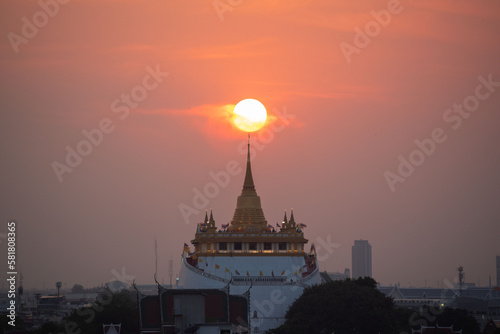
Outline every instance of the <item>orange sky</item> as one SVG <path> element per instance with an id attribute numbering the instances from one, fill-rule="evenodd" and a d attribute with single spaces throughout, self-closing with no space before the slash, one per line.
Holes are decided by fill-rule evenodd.
<path id="1" fill-rule="evenodd" d="M 193 205 L 194 189 L 201 189 L 212 180 L 208 173 L 223 171 L 232 159 L 244 167 L 246 135 L 236 130 L 229 120 L 230 106 L 245 98 L 257 98 L 267 107 L 273 122 L 254 136 L 254 177 L 267 220 L 274 225 L 293 206 L 297 220 L 308 225 L 305 236 L 317 246 L 329 238 L 336 245 L 320 264 L 322 270 L 341 271 L 351 266 L 351 247 L 356 239 L 369 239 L 373 249 L 373 276 L 383 284 L 440 285 L 455 279 L 458 265 L 464 265 L 467 280 L 485 285 L 490 274 L 495 281 L 494 255 L 500 255 L 498 202 L 500 185 L 499 127 L 500 91 L 499 45 L 500 3 L 490 0 L 313 1 L 225 0 L 215 1 L 58 0 L 26 1 L 1 0 L 0 86 L 2 170 L 0 220 L 18 219 L 19 256 L 27 287 L 53 286 L 55 281 L 93 286 L 108 280 L 124 268 L 142 284 L 154 281 L 154 237 L 158 238 L 160 277 L 168 281 L 166 262 L 172 257 L 176 271 L 183 243 L 190 241 L 203 214 L 193 215 L 186 224 L 178 205 Z M 415 141 L 431 138 L 434 129 L 441 129 L 446 138 L 404 182 L 389 186 L 384 173 L 397 173 L 401 155 L 406 160 L 417 148 Z M 213 208 L 217 226 L 230 221 L 244 177 L 239 173 L 205 207 Z M 77 166 L 57 177 L 53 162 L 64 164 L 68 146 L 76 150 L 86 131 L 101 127 L 108 130 Z M 494 83 L 479 89 L 489 96 L 454 129 L 457 121 L 445 120 L 446 110 L 475 96 L 481 77 Z M 370 29 L 367 45 L 356 44 L 356 31 Z M 341 49 L 342 42 L 358 49 L 347 57 Z M 387 19 L 384 27 L 375 20 L 375 16 Z"/>

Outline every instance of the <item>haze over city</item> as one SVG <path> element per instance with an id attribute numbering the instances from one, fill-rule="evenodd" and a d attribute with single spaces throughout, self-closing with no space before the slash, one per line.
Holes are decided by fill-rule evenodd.
<path id="1" fill-rule="evenodd" d="M 384 285 L 437 286 L 456 280 L 458 265 L 464 266 L 466 281 L 486 286 L 490 277 L 495 282 L 495 256 L 500 254 L 499 170 L 500 50 L 500 3 L 493 1 L 326 1 L 140 1 L 125 0 L 57 1 L 58 6 L 47 9 L 37 1 L 0 1 L 1 58 L 0 97 L 1 171 L 0 206 L 2 254 L 5 254 L 6 222 L 16 219 L 18 261 L 25 288 L 53 287 L 57 280 L 70 289 L 75 283 L 90 287 L 125 276 L 141 284 L 154 283 L 156 239 L 159 281 L 168 283 L 168 261 L 172 259 L 176 276 L 184 243 L 189 243 L 206 210 L 212 210 L 218 228 L 231 220 L 243 184 L 247 135 L 234 126 L 231 109 L 243 98 L 256 98 L 266 106 L 269 117 L 265 127 L 251 135 L 253 176 L 267 221 L 274 226 L 293 208 L 296 221 L 306 224 L 306 237 L 317 246 L 320 271 L 343 271 L 351 266 L 351 245 L 361 238 L 372 244 L 373 278 Z"/>

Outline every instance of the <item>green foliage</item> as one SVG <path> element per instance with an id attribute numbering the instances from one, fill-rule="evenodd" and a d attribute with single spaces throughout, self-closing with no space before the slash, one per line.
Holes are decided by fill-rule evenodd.
<path id="1" fill-rule="evenodd" d="M 69 316 L 65 318 L 61 324 L 47 323 L 34 333 L 39 334 L 65 334 L 69 333 L 76 334 L 102 334 L 103 330 L 103 324 L 121 324 L 121 334 L 133 334 L 137 333 L 138 323 L 137 324 L 138 314 L 135 292 L 128 290 L 123 290 L 114 293 L 107 289 L 102 289 L 96 301 L 91 307 L 81 308 L 72 312 Z"/>
<path id="2" fill-rule="evenodd" d="M 6 315 L 0 315 L 0 334 L 2 334 L 8 331 L 18 330 L 22 330 L 26 328 L 23 321 L 20 317 L 16 316 L 15 321 L 15 326 L 13 327 L 8 323 L 12 320 Z"/>
<path id="3" fill-rule="evenodd" d="M 74 294 L 94 293 L 97 293 L 99 292 L 104 288 L 100 287 L 85 288 L 80 284 L 74 284 L 74 285 L 71 289 L 71 293 Z"/>
<path id="4" fill-rule="evenodd" d="M 360 276 L 360 278 L 353 280 L 353 282 L 359 285 L 369 287 L 373 289 L 376 289 L 377 285 L 377 283 L 373 278 L 369 277 L 365 277 L 361 278 Z"/>
<path id="5" fill-rule="evenodd" d="M 412 332 L 409 320 L 414 313 L 415 312 L 411 310 L 412 309 L 395 307 L 394 312 L 394 317 L 395 327 L 398 328 L 398 333 L 410 333 Z"/>
<path id="6" fill-rule="evenodd" d="M 476 334 L 480 333 L 480 328 L 479 324 L 474 317 L 468 314 L 466 310 L 460 309 L 455 309 L 447 307 L 443 309 L 437 309 L 429 307 L 424 307 L 420 313 L 416 316 L 411 317 L 412 321 L 410 321 L 411 325 L 416 329 L 420 328 L 420 325 L 429 326 L 433 326 L 438 325 L 442 327 L 454 326 L 454 330 L 461 330 L 465 333 L 470 334 Z"/>
<path id="7" fill-rule="evenodd" d="M 83 286 L 79 284 L 76 284 L 72 287 L 71 292 L 73 294 L 81 294 L 85 293 L 85 290 Z"/>
<path id="8" fill-rule="evenodd" d="M 448 308 L 443 309 L 430 307 L 423 308 L 422 312 L 415 312 L 408 309 L 395 307 L 393 300 L 376 289 L 376 283 L 373 279 L 366 277 L 354 280 L 335 281 L 306 288 L 303 293 L 291 306 L 286 315 L 286 321 L 284 325 L 271 332 L 275 334 L 328 334 L 333 333 L 338 334 L 411 333 L 411 328 L 418 329 L 420 325 L 431 326 L 438 324 L 442 326 L 454 326 L 454 330 L 461 330 L 467 334 L 479 334 L 479 325 L 473 316 L 469 316 L 465 310 Z"/>
<path id="9" fill-rule="evenodd" d="M 403 319 L 407 314 L 403 312 L 395 311 L 393 300 L 375 289 L 376 283 L 372 278 L 363 278 L 356 280 L 335 281 L 306 288 L 302 296 L 297 299 L 291 306 L 286 315 L 287 320 L 284 325 L 274 331 L 274 333 L 298 334 L 303 333 L 326 333 L 347 334 L 358 333 L 362 334 L 383 333 L 398 333 Z"/>
<path id="10" fill-rule="evenodd" d="M 40 328 L 34 331 L 34 334 L 39 334 L 56 333 L 60 333 L 60 332 L 64 333 L 64 328 L 62 327 L 58 324 L 54 322 L 47 322 L 49 323 L 44 323 Z"/>

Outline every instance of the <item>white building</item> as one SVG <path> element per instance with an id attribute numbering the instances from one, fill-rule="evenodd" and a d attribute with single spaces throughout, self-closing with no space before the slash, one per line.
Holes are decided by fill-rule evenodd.
<path id="1" fill-rule="evenodd" d="M 179 289 L 229 289 L 230 295 L 249 295 L 249 322 L 248 327 L 252 333 L 261 333 L 279 326 L 284 323 L 286 310 L 302 293 L 305 287 L 320 283 L 320 278 L 315 251 L 306 252 L 305 247 L 308 241 L 304 236 L 303 229 L 306 225 L 296 223 L 292 209 L 289 221 L 286 215 L 280 228 L 269 225 L 264 216 L 260 199 L 256 192 L 251 170 L 250 155 L 248 150 L 246 173 L 242 192 L 238 199 L 233 219 L 221 229 L 217 228 L 211 211 L 210 216 L 206 215 L 204 223 L 198 225 L 195 237 L 191 242 L 194 247 L 192 254 L 187 244 L 185 246 L 179 278 Z"/>

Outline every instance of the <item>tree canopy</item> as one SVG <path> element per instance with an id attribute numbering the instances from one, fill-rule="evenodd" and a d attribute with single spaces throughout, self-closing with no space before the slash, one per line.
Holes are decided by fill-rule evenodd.
<path id="1" fill-rule="evenodd" d="M 392 298 L 386 296 L 376 289 L 376 282 L 368 277 L 352 280 L 335 281 L 313 286 L 305 289 L 303 294 L 292 304 L 286 314 L 286 322 L 280 327 L 271 332 L 278 334 L 300 334 L 304 333 L 315 334 L 366 334 L 389 333 L 411 333 L 411 327 L 418 329 L 420 325 L 433 326 L 437 324 L 441 326 L 449 326 L 453 325 L 456 330 L 462 329 L 464 333 L 479 333 L 479 326 L 476 320 L 464 310 L 447 308 L 436 308 L 424 307 L 421 312 L 414 312 L 405 308 L 396 308 Z"/>
<path id="2" fill-rule="evenodd" d="M 35 332 L 37 334 L 46 334 L 51 333 L 56 334 L 63 333 L 86 334 L 101 334 L 103 331 L 103 324 L 121 324 L 121 334 L 128 334 L 137 333 L 138 324 L 138 312 L 135 292 L 128 290 L 123 290 L 116 292 L 112 292 L 107 289 L 103 289 L 99 294 L 95 303 L 88 307 L 81 308 L 74 311 L 59 324 L 51 323 L 44 324 L 40 329 Z"/>
<path id="3" fill-rule="evenodd" d="M 402 315 L 395 310 L 393 300 L 380 292 L 376 288 L 376 282 L 372 279 L 367 277 L 355 280 L 335 281 L 306 288 L 304 292 L 291 306 L 286 314 L 286 323 L 274 332 L 277 333 L 326 333 L 347 334 L 358 333 L 362 334 L 385 333 L 398 333 L 400 318 L 407 322 L 406 314 Z"/>
<path id="4" fill-rule="evenodd" d="M 79 284 L 76 284 L 72 287 L 71 292 L 71 293 L 76 294 L 81 294 L 85 293 L 85 290 L 83 286 Z"/>
<path id="5" fill-rule="evenodd" d="M 475 318 L 467 313 L 467 311 L 463 309 L 455 309 L 447 307 L 436 311 L 429 307 L 424 307 L 420 313 L 424 316 L 417 317 L 413 317 L 412 321 L 410 321 L 414 328 L 419 328 L 420 325 L 429 326 L 434 326 L 438 325 L 442 327 L 446 327 L 453 326 L 454 330 L 461 330 L 465 333 L 475 334 L 480 332 L 480 328 L 479 324 Z"/>

